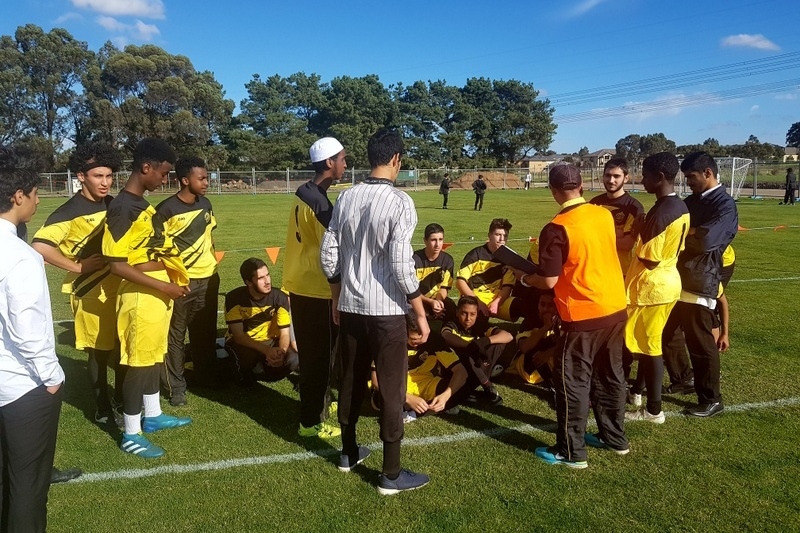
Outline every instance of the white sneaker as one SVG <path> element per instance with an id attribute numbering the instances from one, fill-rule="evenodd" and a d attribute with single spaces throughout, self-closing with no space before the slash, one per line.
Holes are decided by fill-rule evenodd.
<path id="1" fill-rule="evenodd" d="M 406 424 L 411 423 L 417 420 L 417 414 L 416 412 L 412 410 L 407 410 L 409 411 L 404 411 L 403 418 L 403 423 Z"/>
<path id="2" fill-rule="evenodd" d="M 658 414 L 652 414 L 647 411 L 646 407 L 642 407 L 635 411 L 630 411 L 625 413 L 625 421 L 647 421 L 658 424 L 663 424 L 665 421 L 665 415 L 662 409 Z"/>
<path id="3" fill-rule="evenodd" d="M 632 405 L 636 407 L 642 407 L 642 394 L 636 394 L 629 391 L 627 394 L 627 403 Z"/>

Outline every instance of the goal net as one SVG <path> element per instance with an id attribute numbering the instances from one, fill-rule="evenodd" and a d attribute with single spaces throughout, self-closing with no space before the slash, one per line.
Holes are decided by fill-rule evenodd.
<path id="1" fill-rule="evenodd" d="M 731 196 L 736 200 L 738 200 L 750 166 L 753 159 L 734 157 L 723 157 L 721 158 L 715 158 L 718 166 L 718 178 L 720 183 L 724 184 Z"/>

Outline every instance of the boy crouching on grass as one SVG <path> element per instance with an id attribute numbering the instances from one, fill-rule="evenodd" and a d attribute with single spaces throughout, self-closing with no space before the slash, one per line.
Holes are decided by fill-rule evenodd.
<path id="1" fill-rule="evenodd" d="M 411 317 L 407 315 L 408 331 L 408 371 L 404 410 L 404 423 L 411 422 L 421 415 L 444 412 L 448 414 L 457 414 L 459 400 L 461 396 L 457 394 L 467 381 L 467 373 L 456 354 L 450 351 L 428 352 L 422 342 L 422 335 Z M 373 368 L 371 376 L 372 392 L 372 404 L 375 409 L 380 410 L 381 404 L 376 370 Z"/>
<path id="2" fill-rule="evenodd" d="M 547 387 L 551 388 L 551 377 L 555 362 L 555 356 L 554 349 L 559 332 L 558 317 L 554 301 L 554 295 L 552 291 L 546 291 L 540 295 L 538 303 L 538 316 L 542 325 L 537 327 L 528 320 L 523 322 L 517 335 L 518 354 L 511 362 L 506 372 L 519 375 L 526 383 L 535 384 L 542 384 Z"/>
<path id="3" fill-rule="evenodd" d="M 457 303 L 456 320 L 448 323 L 442 328 L 441 334 L 445 342 L 458 356 L 469 376 L 464 387 L 464 393 L 473 391 L 480 385 L 483 389 L 484 397 L 493 405 L 500 405 L 503 400 L 490 380 L 490 373 L 508 343 L 513 341 L 513 336 L 508 332 L 483 322 L 485 328 L 478 325 L 479 304 L 476 296 L 462 296 Z"/>

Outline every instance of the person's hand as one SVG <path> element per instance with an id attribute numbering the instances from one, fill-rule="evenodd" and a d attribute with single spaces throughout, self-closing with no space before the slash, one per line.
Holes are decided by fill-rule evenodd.
<path id="1" fill-rule="evenodd" d="M 80 274 L 86 274 L 91 273 L 99 270 L 106 265 L 106 261 L 102 254 L 94 254 L 90 256 L 79 260 L 80 268 Z"/>
<path id="2" fill-rule="evenodd" d="M 283 366 L 285 359 L 286 352 L 282 349 L 278 347 L 269 347 L 265 352 L 267 364 L 271 367 L 279 367 Z"/>
<path id="3" fill-rule="evenodd" d="M 338 300 L 332 300 L 332 319 L 335 325 L 339 326 L 340 324 L 340 316 L 338 308 Z"/>
<path id="4" fill-rule="evenodd" d="M 519 281 L 525 276 L 527 275 L 524 271 L 512 267 L 508 267 L 513 273 L 516 279 Z"/>
<path id="5" fill-rule="evenodd" d="M 419 345 L 424 344 L 428 340 L 430 333 L 430 328 L 426 318 L 424 314 L 421 316 L 417 316 L 417 321 L 418 329 L 420 334 L 420 338 Z"/>
<path id="6" fill-rule="evenodd" d="M 415 395 L 407 394 L 405 403 L 414 411 L 419 415 L 424 414 L 428 410 L 429 404 L 423 399 Z"/>
<path id="7" fill-rule="evenodd" d="M 498 311 L 500 302 L 499 298 L 494 298 L 490 303 L 488 307 L 489 315 L 492 316 L 496 316 Z"/>
<path id="8" fill-rule="evenodd" d="M 444 302 L 440 300 L 433 300 L 431 304 L 432 311 L 435 316 L 440 316 L 444 311 Z"/>
<path id="9" fill-rule="evenodd" d="M 51 394 L 56 394 L 63 384 L 63 381 L 62 383 L 55 385 L 46 387 L 47 392 Z"/>
<path id="10" fill-rule="evenodd" d="M 478 300 L 478 307 L 480 312 L 485 316 L 491 316 L 491 313 L 488 306 L 479 299 Z"/>
<path id="11" fill-rule="evenodd" d="M 174 283 L 164 283 L 162 290 L 168 297 L 174 300 L 186 296 L 190 291 L 189 286 L 181 286 Z"/>
<path id="12" fill-rule="evenodd" d="M 436 412 L 440 412 L 444 410 L 447 402 L 451 396 L 450 390 L 446 389 L 445 391 L 435 397 L 432 401 L 428 403 L 428 407 L 431 411 Z"/>
<path id="13" fill-rule="evenodd" d="M 725 352 L 729 349 L 730 345 L 729 338 L 727 334 L 720 334 L 716 344 L 720 352 Z"/>

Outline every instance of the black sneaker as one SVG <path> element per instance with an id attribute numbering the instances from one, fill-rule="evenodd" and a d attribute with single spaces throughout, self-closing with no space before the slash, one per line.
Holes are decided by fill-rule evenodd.
<path id="1" fill-rule="evenodd" d="M 169 404 L 174 407 L 187 405 L 186 395 L 182 393 L 177 393 L 172 395 L 169 401 Z"/>
<path id="2" fill-rule="evenodd" d="M 694 382 L 694 378 L 685 383 L 674 383 L 667 387 L 662 390 L 662 393 L 667 394 L 679 394 L 686 395 L 695 393 Z"/>
<path id="3" fill-rule="evenodd" d="M 494 406 L 498 406 L 503 403 L 503 399 L 494 386 L 493 385 L 484 390 L 485 397 L 490 404 Z"/>
<path id="4" fill-rule="evenodd" d="M 338 468 L 341 472 L 349 472 L 358 465 L 365 461 L 370 456 L 371 452 L 366 446 L 358 446 L 358 458 L 345 454 L 341 454 L 340 456 Z"/>
<path id="5" fill-rule="evenodd" d="M 385 474 L 379 474 L 378 491 L 380 495 L 393 495 L 403 491 L 414 490 L 422 487 L 428 484 L 430 480 L 428 475 L 420 473 L 416 473 L 406 469 L 402 469 L 396 479 L 392 480 L 388 478 Z"/>

